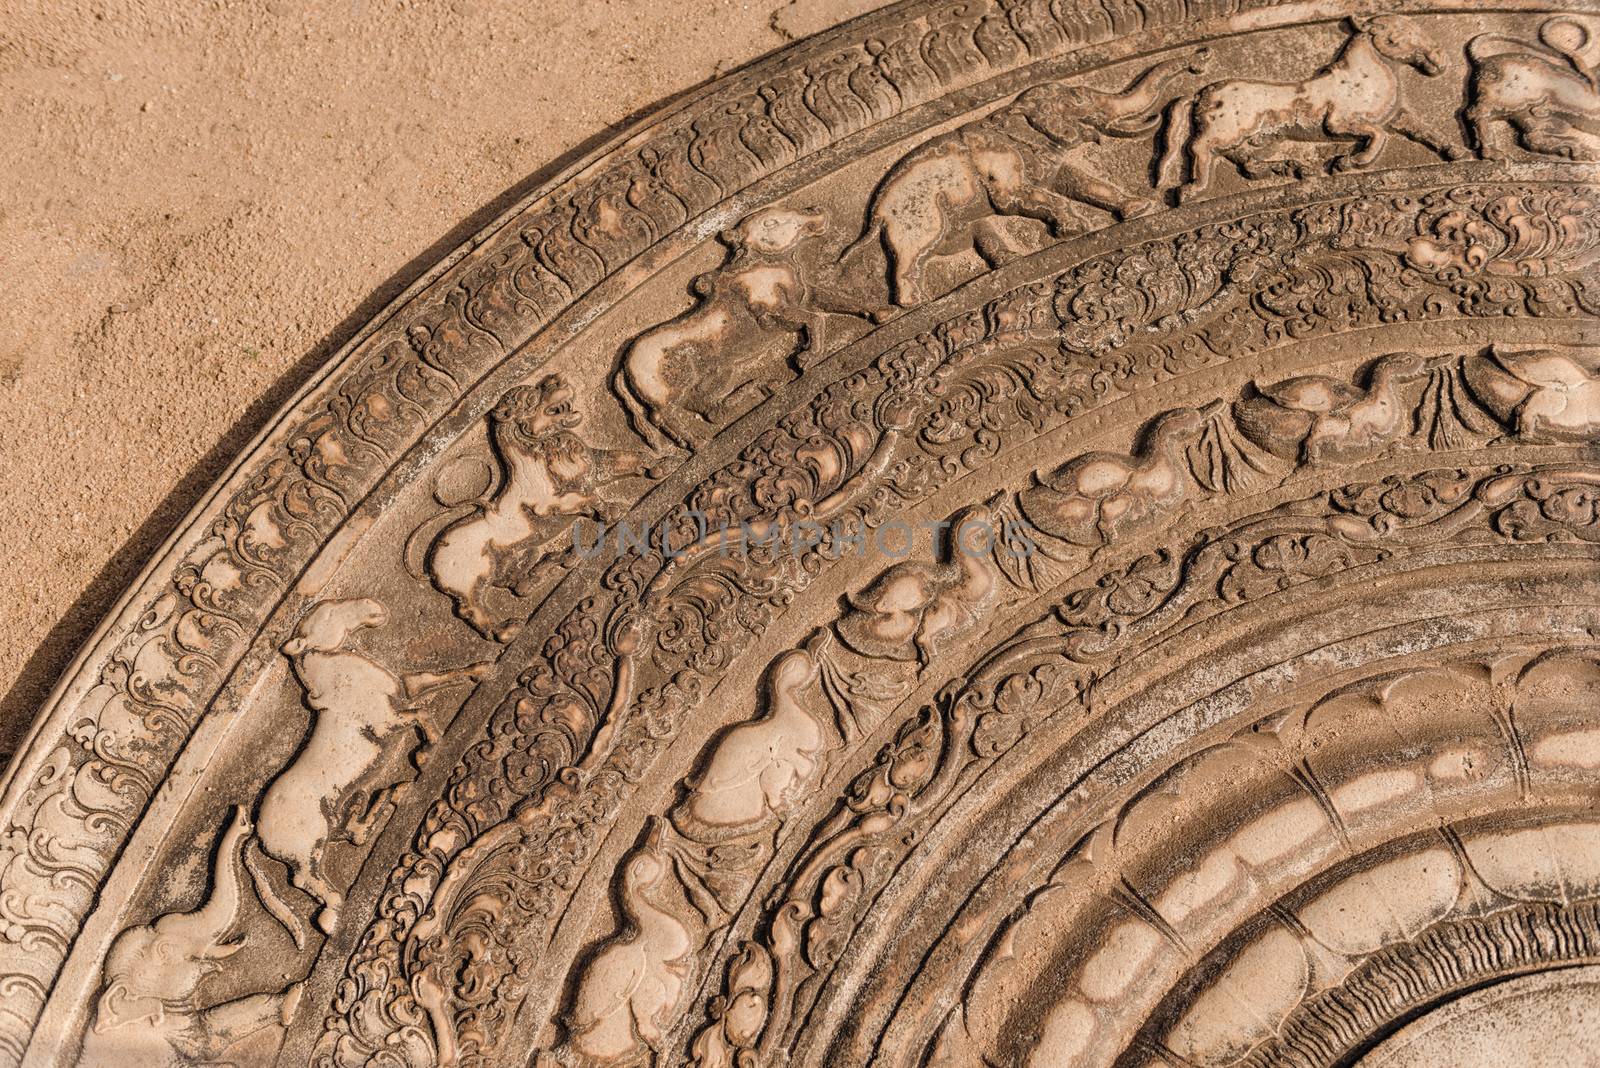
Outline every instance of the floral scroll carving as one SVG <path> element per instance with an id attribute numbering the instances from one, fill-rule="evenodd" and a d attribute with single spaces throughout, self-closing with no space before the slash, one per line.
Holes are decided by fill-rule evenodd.
<path id="1" fill-rule="evenodd" d="M 1426 321 L 1438 315 L 1554 314 L 1589 300 L 1580 269 L 1591 257 L 1592 204 L 1579 192 L 1506 192 L 1503 187 L 1345 200 L 1124 251 L 1071 269 L 1052 284 L 1028 286 L 896 346 L 860 372 L 835 382 L 683 498 L 712 524 L 749 519 L 785 531 L 804 518 L 863 517 L 868 524 L 960 472 L 982 466 L 1008 434 L 1042 432 L 1176 374 L 1362 322 Z M 811 582 L 810 557 L 729 562 L 693 523 L 671 535 L 687 555 L 670 561 L 659 551 L 617 562 L 606 580 L 623 598 L 568 617 L 569 624 L 593 630 L 636 589 L 665 625 L 641 637 L 651 659 L 694 668 L 608 699 L 582 699 L 583 716 L 568 720 L 568 697 L 541 696 L 542 716 L 580 724 L 515 817 L 493 814 L 483 823 L 446 812 L 424 823 L 418 856 L 452 874 L 395 877 L 410 890 L 392 899 L 399 922 L 366 948 L 336 1021 L 381 998 L 397 973 L 427 1024 L 418 1050 L 443 1049 L 469 1063 L 503 1019 L 503 1008 L 468 991 L 523 989 L 522 971 L 536 967 L 532 949 L 514 968 L 495 963 L 513 929 L 505 908 L 548 920 L 565 897 L 554 875 L 578 870 L 593 847 L 593 821 L 614 818 L 627 783 L 662 750 L 674 724 L 693 711 L 706 680 L 782 606 L 769 597 Z M 1466 353 L 1423 356 L 1423 373 L 1373 377 L 1376 365 L 1346 377 L 1318 435 L 1347 443 L 1329 450 L 1337 466 L 1422 450 L 1520 440 L 1463 378 Z M 1235 406 L 1274 393 L 1280 380 L 1260 380 L 1255 388 L 1195 408 L 1201 427 L 1182 428 L 1181 463 L 1170 474 L 1189 505 L 1262 491 L 1289 478 L 1297 462 L 1283 437 L 1237 419 Z M 996 565 L 1012 585 L 1041 590 L 1083 571 L 1090 550 L 1150 536 L 1172 517 L 1152 500 L 1133 509 L 1151 517 L 1085 546 L 1035 527 L 1040 554 L 1022 563 L 1003 553 Z M 1337 567 L 1347 554 L 1340 542 L 1310 535 L 1239 550 L 1255 562 L 1222 580 L 1228 589 L 1280 582 L 1279 569 Z M 999 713 L 982 718 L 977 746 L 1003 749 L 1045 701 L 1044 677 L 1013 682 Z M 1466 265 L 1421 269 L 1410 260 L 1418 243 L 1462 232 L 1444 219 L 1483 219 L 1477 240 L 1495 251 Z M 1175 561 L 1156 555 L 1125 578 L 1083 594 L 1088 605 L 1135 603 L 1170 588 Z M 335 1023 L 322 1048 L 360 1050 L 405 1019 L 402 1013 L 365 1038 L 366 1024 Z M 1531 501 L 1506 513 L 1507 530 L 1524 521 L 1546 531 L 1584 529 L 1549 525 L 1551 508 Z M 1306 279 L 1304 301 L 1291 307 L 1278 281 L 1285 271 Z M 1372 398 L 1353 412 L 1364 430 L 1351 440 L 1338 405 Z M 602 722 L 629 702 L 640 708 L 595 744 Z M 519 892 L 469 893 L 478 880 L 511 879 Z M 997 516 L 1027 522 L 1026 504 L 999 501 Z M 1390 389 L 1401 390 L 1403 418 L 1382 417 Z M 634 678 L 642 668 L 636 653 L 608 676 Z M 1368 303 L 1350 306 L 1343 287 L 1348 276 Z M 1498 264 L 1536 259 L 1538 269 L 1500 272 Z M 1557 491 L 1550 504 L 1558 515 L 1566 500 L 1582 488 Z M 473 986 L 442 980 L 446 961 Z M 504 742 L 513 749 L 530 743 L 520 726 Z M 742 617 L 732 604 L 746 595 L 758 600 Z M 847 412 L 874 412 L 872 423 L 852 423 Z M 483 772 L 462 768 L 459 782 L 470 784 Z M 574 764 L 583 769 L 567 780 L 553 772 Z M 1391 289 L 1380 281 L 1403 277 L 1411 288 Z M 409 916 L 432 916 L 418 931 Z"/>
<path id="2" fill-rule="evenodd" d="M 653 821 L 622 867 L 620 910 L 625 925 L 593 952 L 575 985 L 562 1044 L 540 1059 L 551 1065 L 627 1064 L 654 1050 L 684 1014 L 686 989 L 698 978 L 693 956 L 724 926 L 770 856 L 773 834 L 815 785 L 836 752 L 874 728 L 894 701 L 905 694 L 943 641 L 976 625 L 997 598 L 1002 580 L 991 545 L 975 546 L 971 536 L 994 522 L 990 510 L 974 506 L 949 517 L 940 562 L 897 562 L 850 598 L 840 618 L 770 664 L 763 687 L 763 709 L 757 717 L 734 726 L 710 743 L 665 819 Z"/>
<path id="3" fill-rule="evenodd" d="M 1595 958 L 1592 701 L 1600 528 L 1600 207 L 1592 168 L 1598 24 L 1589 12 L 1504 13 L 1408 3 L 1380 16 L 1344 5 L 913 0 L 764 59 L 651 115 L 520 204 L 360 336 L 207 499 L 52 700 L 0 799 L 0 1063 L 311 1063 L 330 1068 L 1026 1064 L 1047 1048 L 1094 1064 L 1329 1064 L 1480 981 Z M 1405 899 L 1380 917 L 1351 906 L 1360 897 Z M 577 523 L 612 537 L 578 553 Z M 884 535 L 920 531 L 896 554 Z"/>
<path id="4" fill-rule="evenodd" d="M 1600 519 L 1594 496 L 1600 475 L 1591 469 L 1496 473 L 1433 471 L 1411 479 L 1352 485 L 1251 518 L 1233 529 L 1208 532 L 1180 553 L 1152 553 L 1067 594 L 1047 618 L 1028 626 L 984 658 L 984 665 L 905 722 L 810 837 L 812 855 L 790 869 L 800 872 L 764 910 L 758 937 L 740 947 L 737 961 L 771 961 L 757 972 L 774 976 L 757 995 L 738 985 L 751 965 L 730 966 L 726 984 L 705 1011 L 712 1022 L 693 1040 L 703 1065 L 739 1064 L 738 1051 L 763 1062 L 795 1039 L 807 992 L 815 994 L 815 977 L 831 968 L 897 857 L 926 833 L 926 825 L 974 776 L 1055 715 L 1082 717 L 1094 704 L 1095 681 L 1124 648 L 1204 612 L 1247 603 L 1433 544 L 1489 540 L 1540 541 L 1555 537 L 1592 542 Z M 727 1006 L 760 998 L 731 1023 L 744 1036 L 735 1042 Z"/>

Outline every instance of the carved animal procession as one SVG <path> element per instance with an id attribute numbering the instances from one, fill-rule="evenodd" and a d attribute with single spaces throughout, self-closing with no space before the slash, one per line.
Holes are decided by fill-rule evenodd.
<path id="1" fill-rule="evenodd" d="M 1154 138 L 1169 97 L 1163 96 L 1174 78 L 1203 71 L 1209 53 L 1203 48 L 1187 56 L 1163 60 L 1144 71 L 1118 93 L 1050 83 L 1024 91 L 1008 104 L 949 133 L 932 138 L 898 160 L 874 191 L 863 236 L 840 256 L 847 262 L 857 250 L 879 242 L 890 264 L 892 300 L 903 308 L 929 300 L 922 274 L 931 256 L 971 247 L 993 265 L 1012 251 L 1001 232 L 983 224 L 996 217 L 1024 217 L 1043 221 L 1058 240 L 1085 230 L 1078 206 L 1097 208 L 1123 220 L 1156 211 L 1154 199 L 1125 192 L 1094 174 L 1075 158 L 1079 149 L 1107 138 Z"/>
<path id="2" fill-rule="evenodd" d="M 82 1064 L 240 1063 L 283 1039 L 321 1068 L 490 1068 L 497 1058 L 568 1068 L 767 1065 L 802 1049 L 808 998 L 894 971 L 845 973 L 872 938 L 899 938 L 902 910 L 873 931 L 865 918 L 912 851 L 951 848 L 932 828 L 999 754 L 1047 732 L 1103 730 L 1116 672 L 1159 661 L 1117 641 L 1241 605 L 1239 630 L 1273 623 L 1257 592 L 1403 562 L 1406 540 L 1571 564 L 1596 538 L 1593 445 L 1600 440 L 1600 356 L 1591 336 L 1600 203 L 1573 161 L 1597 158 L 1600 108 L 1589 20 L 1563 15 L 1481 25 L 1460 14 L 1328 17 L 1201 37 L 1182 31 L 1056 53 L 1036 21 L 1071 4 L 944 5 L 869 43 L 707 85 L 761 84 L 713 115 L 686 97 L 683 118 L 639 131 L 577 200 L 473 258 L 438 299 L 316 417 L 360 432 L 332 441 L 304 432 L 206 527 L 221 562 L 177 565 L 173 592 L 122 643 L 93 686 L 106 709 L 74 720 L 70 758 L 34 765 L 18 796 L 65 823 L 91 799 L 163 781 L 143 755 L 182 724 L 176 692 L 202 672 L 237 678 L 242 701 L 295 728 L 242 776 L 225 702 L 193 712 L 225 746 L 194 797 L 227 792 L 221 848 L 200 858 L 216 813 L 156 846 L 175 877 L 144 882 L 93 920 L 109 952 L 72 1013 L 88 1014 Z M 950 517 L 910 558 L 854 570 L 839 541 L 772 558 L 732 554 L 709 532 L 676 560 L 660 548 L 591 563 L 569 553 L 575 523 L 633 514 L 657 521 L 685 510 L 768 533 L 823 517 L 854 538 L 904 517 Z M 45 887 L 90 885 L 19 816 L 0 853 L 6 886 L 0 894 L 0 954 L 73 942 L 39 917 Z M 954 985 L 904 1010 L 940 1037 L 906 1063 L 983 1064 L 982 993 Z M 953 543 L 965 519 L 993 535 L 1015 517 L 1043 561 L 1034 569 Z M 1515 754 L 1458 776 L 1476 789 L 1550 754 Z M 394 457 L 377 449 L 395 412 L 428 421 Z M 132 828 L 192 802 L 163 796 L 101 823 Z M 946 62 L 959 79 L 894 82 L 898 64 Z M 1050 871 L 1037 900 L 1086 891 L 1071 864 Z M 1502 696 L 1538 662 L 1481 669 Z M 531 326 L 513 316 L 570 299 L 575 312 Z M 318 556 L 280 574 L 266 564 L 318 539 Z M 1589 668 L 1562 660 L 1561 687 L 1588 694 Z M 1113 903 L 1146 924 L 1159 910 L 1121 890 Z M 1097 771 L 1047 768 L 1028 781 L 1092 781 Z M 12 1010 L 40 980 L 0 1003 L 0 1056 Z M 749 181 L 730 159 L 784 160 Z M 1311 197 L 1286 180 L 1330 171 Z M 234 629 L 260 646 L 235 662 Z M 388 466 L 351 473 L 370 447 Z M 231 614 L 256 591 L 274 607 Z M 190 769 L 204 745 L 165 755 Z M 1557 604 L 1535 623 L 1565 626 Z"/>

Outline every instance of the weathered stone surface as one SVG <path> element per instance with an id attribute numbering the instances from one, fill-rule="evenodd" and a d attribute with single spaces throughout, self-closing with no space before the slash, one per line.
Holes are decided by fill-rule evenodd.
<path id="1" fill-rule="evenodd" d="M 89 647 L 6 780 L 0 860 L 0 1048 L 11 1063 L 626 1066 L 1427 1064 L 1490 1055 L 1454 1005 L 1506 1013 L 1509 1044 L 1532 1003 L 1580 1006 L 1579 984 L 1541 978 L 1600 961 L 1600 610 L 1600 103 L 1596 14 L 1432 2 L 1377 15 L 1338 5 L 917 2 L 821 34 L 652 115 L 523 203 L 372 324 L 248 454 Z M 1548 1049 L 1594 1025 L 1578 1006 Z"/>

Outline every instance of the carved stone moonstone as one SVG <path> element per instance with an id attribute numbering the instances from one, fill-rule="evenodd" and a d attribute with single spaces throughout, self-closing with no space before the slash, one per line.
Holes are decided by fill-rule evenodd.
<path id="1" fill-rule="evenodd" d="M 0 810 L 0 1065 L 303 1065 L 376 1068 L 968 1068 L 1578 1064 L 1600 1045 L 1600 8 L 1448 0 L 1274 5 L 1253 0 L 908 0 L 784 50 L 658 110 L 529 197 L 358 335 L 206 499 L 64 679 L 5 778 Z"/>

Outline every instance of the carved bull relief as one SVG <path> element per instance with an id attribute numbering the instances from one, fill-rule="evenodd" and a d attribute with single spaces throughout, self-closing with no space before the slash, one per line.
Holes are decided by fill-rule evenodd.
<path id="1" fill-rule="evenodd" d="M 1593 702 L 1600 551 L 1599 199 L 1595 196 L 1593 16 L 1419 8 L 912 1 L 763 60 L 650 117 L 531 198 L 359 342 L 231 474 L 55 696 L 0 795 L 0 1064 L 265 1063 L 346 1066 L 841 1065 L 1345 1063 L 1397 1025 L 1499 977 L 1596 961 Z M 223 827 L 203 893 L 167 885 L 206 846 L 173 829 Z M 303 739 L 280 767 L 256 768 L 238 739 L 278 731 Z M 567 551 L 576 520 L 630 529 L 595 555 Z M 282 653 L 304 708 L 257 682 Z M 897 526 L 931 529 L 898 553 Z"/>
<path id="2" fill-rule="evenodd" d="M 1399 68 L 1410 66 L 1427 77 L 1441 74 L 1445 65 L 1442 53 L 1418 27 L 1397 16 L 1350 16 L 1350 37 L 1332 62 L 1300 82 L 1284 83 L 1243 79 L 1211 83 L 1198 92 L 1190 105 L 1174 111 L 1176 129 L 1168 134 L 1169 145 L 1182 147 L 1188 175 L 1179 189 L 1179 200 L 1190 201 L 1207 193 L 1219 158 L 1233 163 L 1247 180 L 1290 174 L 1305 177 L 1306 170 L 1270 153 L 1288 141 L 1305 140 L 1339 143 L 1349 146 L 1327 163 L 1333 172 L 1370 167 L 1394 132 L 1453 160 L 1466 151 L 1444 137 L 1424 130 L 1404 106 Z"/>

